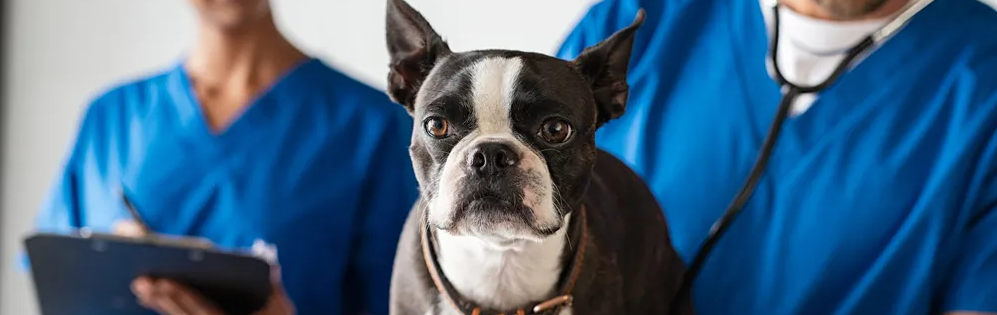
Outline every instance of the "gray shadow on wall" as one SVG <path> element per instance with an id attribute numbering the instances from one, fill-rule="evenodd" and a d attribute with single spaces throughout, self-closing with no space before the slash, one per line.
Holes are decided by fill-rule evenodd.
<path id="1" fill-rule="evenodd" d="M 7 105 L 5 102 L 5 89 L 7 85 L 7 54 L 8 46 L 7 39 L 11 37 L 7 33 L 10 28 L 8 24 L 11 20 L 7 18 L 8 8 L 11 4 L 9 0 L 0 0 L 0 165 L 3 165 L 3 160 L 6 153 L 4 149 L 3 140 L 5 137 L 3 133 L 3 122 L 6 121 Z M 0 270 L 3 270 L 3 266 L 11 262 L 0 261 Z M 0 254 L 4 250 L 2 242 L 0 242 Z M 3 216 L 0 215 L 0 226 L 3 225 Z M 3 178 L 2 166 L 0 168 L 0 178 Z M 5 280 L 0 274 L 0 284 Z M 2 214 L 4 210 L 0 208 L 0 214 Z M 0 205 L 2 205 L 2 200 L 0 200 Z M 3 191 L 1 186 L 0 191 Z M 1 310 L 3 305 L 0 305 Z"/>

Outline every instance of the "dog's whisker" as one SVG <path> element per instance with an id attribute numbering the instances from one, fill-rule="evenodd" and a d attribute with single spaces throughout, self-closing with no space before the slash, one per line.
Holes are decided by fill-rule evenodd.
<path id="1" fill-rule="evenodd" d="M 554 205 L 554 209 L 558 216 L 563 218 L 565 212 L 563 208 L 567 204 L 559 190 L 557 186 L 552 184 L 552 197 Z M 563 237 L 565 238 L 567 248 L 572 249 L 574 248 L 569 236 L 566 232 Z M 567 229 L 567 226 L 563 227 L 563 228 Z"/>

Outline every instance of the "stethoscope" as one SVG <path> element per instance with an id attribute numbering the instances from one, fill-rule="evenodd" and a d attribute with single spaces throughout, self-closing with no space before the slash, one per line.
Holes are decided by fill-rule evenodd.
<path id="1" fill-rule="evenodd" d="M 682 301 L 687 297 L 695 280 L 702 268 L 710 252 L 729 227 L 750 198 L 764 172 L 784 122 L 790 112 L 792 105 L 798 96 L 823 91 L 832 85 L 863 53 L 894 35 L 908 23 L 911 18 L 934 0 L 913 0 L 900 14 L 877 31 L 869 35 L 860 42 L 846 51 L 846 56 L 826 79 L 817 85 L 801 86 L 787 80 L 780 71 L 778 64 L 779 22 L 779 3 L 772 4 L 773 18 L 773 36 L 770 44 L 769 59 L 774 79 L 784 91 L 774 119 L 764 139 L 760 150 L 745 182 L 735 196 L 724 213 L 712 226 L 705 240 L 689 265 L 682 279 L 681 285 L 671 303 L 672 313 L 684 306 Z"/>

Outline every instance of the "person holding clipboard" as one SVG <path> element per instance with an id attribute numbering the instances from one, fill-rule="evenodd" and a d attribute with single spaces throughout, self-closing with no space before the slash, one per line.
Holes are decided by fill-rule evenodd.
<path id="1" fill-rule="evenodd" d="M 203 297 L 192 289 L 175 280 L 167 279 L 157 279 L 147 276 L 141 276 L 132 282 L 131 289 L 137 298 L 138 302 L 143 306 L 167 315 L 227 315 L 213 302 Z M 280 268 L 272 248 L 267 243 L 255 242 L 251 249 L 253 254 L 267 260 L 271 265 L 271 290 L 273 294 L 267 301 L 262 308 L 251 315 L 291 315 L 296 314 L 294 305 L 283 288 L 280 277 Z M 126 195 L 122 193 L 122 200 L 130 215 L 133 220 L 120 222 L 113 227 L 112 233 L 122 236 L 137 238 L 143 238 L 154 236 L 155 232 L 145 224 L 144 220 Z M 207 246 L 213 246 L 213 244 L 203 244 Z"/>
<path id="2" fill-rule="evenodd" d="M 179 63 L 163 71 L 115 86 L 96 97 L 88 106 L 65 163 L 36 219 L 39 232 L 69 232 L 82 228 L 105 233 L 135 229 L 120 195 L 124 191 L 150 229 L 162 234 L 201 237 L 222 249 L 244 249 L 260 241 L 275 245 L 279 252 L 280 278 L 287 298 L 278 294 L 273 301 L 284 301 L 262 314 L 276 315 L 292 304 L 298 314 L 387 314 L 390 276 L 398 235 L 418 192 L 407 150 L 412 120 L 382 92 L 358 82 L 298 50 L 277 29 L 268 0 L 188 0 L 198 19 L 197 41 Z M 133 286 L 138 297 L 157 313 L 169 315 L 217 314 L 204 306 L 200 297 L 174 283 L 138 279 Z"/>

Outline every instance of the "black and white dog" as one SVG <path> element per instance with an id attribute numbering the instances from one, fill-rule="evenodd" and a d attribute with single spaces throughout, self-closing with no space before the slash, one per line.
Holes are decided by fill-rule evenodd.
<path id="1" fill-rule="evenodd" d="M 397 315 L 450 314 L 476 315 L 491 314 L 666 314 L 673 302 L 685 267 L 672 248 L 663 214 L 649 190 L 630 168 L 595 146 L 594 135 L 599 126 L 623 114 L 628 92 L 626 75 L 635 32 L 645 17 L 641 10 L 633 24 L 583 52 L 574 62 L 539 54 L 504 50 L 453 52 L 422 16 L 402 0 L 388 0 L 386 36 L 391 59 L 388 92 L 394 101 L 405 107 L 415 119 L 410 152 L 422 195 L 409 217 L 401 237 L 392 280 L 390 313 Z M 690 306 L 683 306 L 680 314 L 692 314 Z"/>

